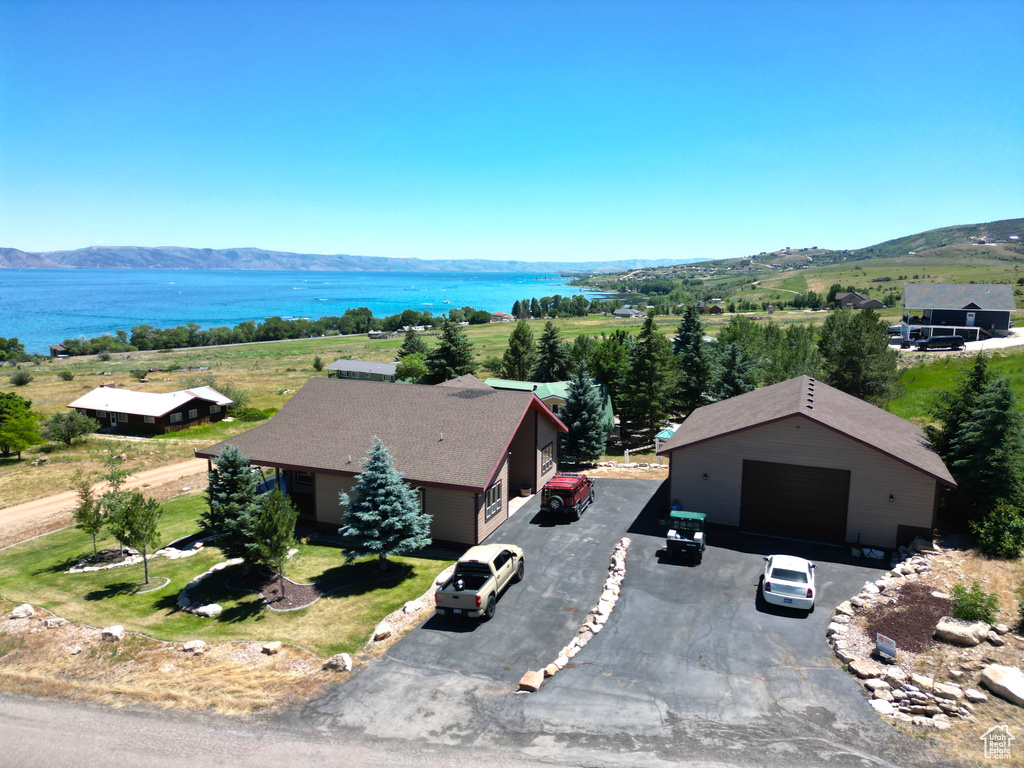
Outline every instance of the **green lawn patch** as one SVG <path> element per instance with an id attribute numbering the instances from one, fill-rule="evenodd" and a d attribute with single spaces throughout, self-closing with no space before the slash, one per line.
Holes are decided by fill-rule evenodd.
<path id="1" fill-rule="evenodd" d="M 170 579 L 165 587 L 144 594 L 137 591 L 144 578 L 142 565 L 73 575 L 64 572 L 92 552 L 91 538 L 71 527 L 0 551 L 0 595 L 10 601 L 37 604 L 71 621 L 102 627 L 117 624 L 162 640 L 277 640 L 300 645 L 325 656 L 343 651 L 354 652 L 363 645 L 380 619 L 428 590 L 434 577 L 451 561 L 410 558 L 394 558 L 408 570 L 394 581 L 359 585 L 330 594 L 309 607 L 286 613 L 268 611 L 257 594 L 228 589 L 224 582 L 239 569 L 226 569 L 191 592 L 192 598 L 221 604 L 225 610 L 218 618 L 206 619 L 176 609 L 177 594 L 191 579 L 225 558 L 216 547 L 207 547 L 193 557 L 174 561 L 160 557 L 150 562 L 151 580 Z M 298 581 L 311 582 L 349 569 L 337 547 L 301 544 L 288 575 Z M 195 521 L 206 500 L 201 494 L 191 494 L 166 501 L 160 529 L 163 544 L 198 531 Z M 107 539 L 100 547 L 115 545 Z"/>

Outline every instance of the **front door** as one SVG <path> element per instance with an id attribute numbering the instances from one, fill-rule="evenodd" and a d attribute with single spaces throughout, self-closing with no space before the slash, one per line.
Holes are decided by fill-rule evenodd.
<path id="1" fill-rule="evenodd" d="M 117 414 L 113 412 L 109 412 L 110 424 L 111 427 L 117 427 Z"/>
<path id="2" fill-rule="evenodd" d="M 975 312 L 966 312 L 966 327 L 975 327 Z"/>

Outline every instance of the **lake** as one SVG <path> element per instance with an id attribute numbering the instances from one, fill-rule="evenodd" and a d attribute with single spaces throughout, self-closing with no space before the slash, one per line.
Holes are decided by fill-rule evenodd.
<path id="1" fill-rule="evenodd" d="M 0 337 L 18 337 L 29 353 L 48 354 L 48 345 L 84 335 L 89 338 L 143 324 L 161 328 L 195 322 L 203 328 L 235 325 L 246 320 L 260 321 L 269 316 L 316 318 L 342 315 L 348 308 L 367 307 L 379 318 L 408 308 L 440 315 L 452 307 L 470 306 L 487 311 L 510 311 L 515 300 L 581 292 L 567 285 L 564 278 L 552 275 L 481 273 L 248 271 L 197 270 L 57 269 L 53 270 L 0 270 Z M 601 297 L 600 293 L 585 291 L 587 298 Z"/>

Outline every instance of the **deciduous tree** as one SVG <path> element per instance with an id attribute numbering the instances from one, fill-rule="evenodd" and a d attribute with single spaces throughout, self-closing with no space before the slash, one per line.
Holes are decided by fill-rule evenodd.
<path id="1" fill-rule="evenodd" d="M 346 509 L 343 526 L 338 531 L 345 540 L 343 551 L 348 561 L 358 556 L 377 555 L 381 570 L 386 569 L 388 557 L 411 553 L 430 544 L 430 515 L 421 510 L 418 494 L 403 480 L 401 475 L 395 468 L 389 451 L 375 436 L 373 444 L 362 463 L 363 469 L 350 496 L 344 493 L 339 494 L 339 501 Z"/>
<path id="2" fill-rule="evenodd" d="M 72 486 L 78 498 L 78 503 L 73 513 L 76 524 L 76 528 L 91 536 L 94 548 L 94 555 L 98 554 L 96 539 L 105 524 L 103 511 L 100 501 L 93 496 L 92 484 L 88 477 L 79 472 L 73 477 Z"/>
<path id="3" fill-rule="evenodd" d="M 410 383 L 418 383 L 426 377 L 428 373 L 425 355 L 418 353 L 413 353 L 405 356 L 400 359 L 396 366 L 396 380 L 401 382 Z"/>
<path id="4" fill-rule="evenodd" d="M 154 499 L 147 500 L 140 491 L 135 490 L 125 493 L 124 503 L 118 515 L 108 521 L 112 534 L 120 541 L 137 550 L 143 558 L 145 579 L 145 583 L 149 583 L 148 563 L 147 552 L 157 546 L 159 534 L 158 524 L 163 511 L 159 502 Z"/>
<path id="5" fill-rule="evenodd" d="M 98 430 L 100 426 L 99 422 L 75 410 L 55 413 L 43 423 L 42 434 L 48 439 L 58 441 L 70 447 L 75 441 Z"/>

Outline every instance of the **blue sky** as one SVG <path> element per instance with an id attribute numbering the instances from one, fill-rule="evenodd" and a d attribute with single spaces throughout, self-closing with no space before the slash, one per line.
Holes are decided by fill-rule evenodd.
<path id="1" fill-rule="evenodd" d="M 558 259 L 733 257 L 788 246 L 854 248 L 930 228 L 1024 216 L 1024 3 L 1018 2 L 458 2 L 118 2 L 0 2 L 0 245 L 35 251 L 109 245 L 251 246 L 300 252 L 441 258 Z"/>

